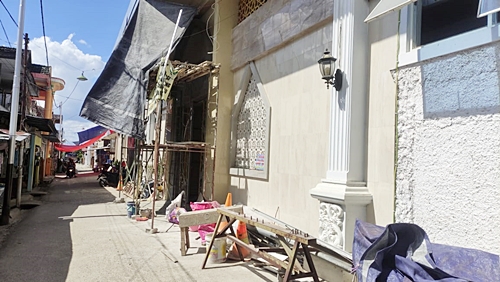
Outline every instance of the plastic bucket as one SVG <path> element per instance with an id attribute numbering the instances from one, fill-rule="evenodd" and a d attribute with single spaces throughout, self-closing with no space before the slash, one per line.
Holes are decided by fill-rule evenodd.
<path id="1" fill-rule="evenodd" d="M 133 201 L 129 201 L 125 204 L 127 204 L 127 215 L 129 218 L 133 215 L 135 214 L 135 202 Z"/>
<path id="2" fill-rule="evenodd" d="M 213 239 L 213 233 L 208 233 L 206 236 L 207 247 L 207 251 L 208 251 L 208 247 L 211 241 L 214 240 L 214 242 L 210 251 L 209 257 L 209 261 L 213 263 L 221 263 L 226 261 L 226 250 L 227 246 L 226 237 L 222 237 Z"/>

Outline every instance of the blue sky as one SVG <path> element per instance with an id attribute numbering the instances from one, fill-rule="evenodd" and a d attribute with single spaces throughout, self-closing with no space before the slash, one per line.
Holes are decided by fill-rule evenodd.
<path id="1" fill-rule="evenodd" d="M 53 69 L 52 76 L 65 80 L 65 88 L 55 94 L 56 104 L 62 103 L 64 137 L 67 141 L 78 141 L 77 132 L 96 126 L 78 115 L 83 101 L 111 54 L 129 6 L 130 0 L 89 0 L 85 1 L 67 0 L 43 0 L 43 6 L 44 18 L 47 41 L 49 63 Z M 29 48 L 32 52 L 33 63 L 46 65 L 46 60 L 43 36 L 41 13 L 39 0 L 25 0 L 25 20 L 24 33 L 28 33 L 30 40 Z M 0 29 L 0 46 L 8 46 L 15 47 L 17 42 L 17 28 L 4 7 L 0 4 L 0 18 L 6 33 Z M 1 0 L 17 23 L 18 20 L 20 0 Z M 85 82 L 79 82 L 76 78 L 83 72 L 89 80 Z M 54 113 L 59 114 L 60 108 L 54 108 Z"/>

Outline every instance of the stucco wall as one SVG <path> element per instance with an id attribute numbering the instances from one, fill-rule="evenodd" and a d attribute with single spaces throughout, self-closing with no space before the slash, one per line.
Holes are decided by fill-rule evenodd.
<path id="1" fill-rule="evenodd" d="M 309 190 L 324 178 L 327 169 L 329 130 L 329 115 L 330 93 L 321 79 L 317 63 L 325 48 L 331 45 L 332 25 L 328 24 L 320 27 L 299 39 L 256 61 L 255 64 L 271 106 L 269 174 L 268 180 L 260 180 L 235 176 L 231 176 L 231 191 L 233 195 L 233 202 L 241 202 L 278 218 L 311 234 L 318 234 L 319 202 L 309 195 Z M 234 85 L 239 85 L 243 70 L 239 70 L 235 75 Z"/>
<path id="2" fill-rule="evenodd" d="M 401 222 L 413 222 L 424 228 L 429 234 L 431 241 L 500 253 L 500 241 L 497 236 L 500 229 L 500 117 L 499 65 L 500 49 L 498 45 L 489 45 L 436 59 L 402 69 L 399 74 L 399 113 L 398 128 L 399 134 L 396 209 L 396 221 Z"/>

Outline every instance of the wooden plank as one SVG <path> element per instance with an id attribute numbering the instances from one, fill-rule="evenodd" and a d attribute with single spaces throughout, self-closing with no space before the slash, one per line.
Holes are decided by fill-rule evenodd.
<path id="1" fill-rule="evenodd" d="M 185 233 L 188 229 L 187 227 L 183 227 L 182 229 L 181 227 L 181 250 L 181 256 L 185 256 L 186 254 L 186 252 L 189 247 L 187 245 L 190 243 L 186 244 L 186 239 L 188 243 L 189 241 L 189 235 Z"/>
<path id="2" fill-rule="evenodd" d="M 243 214 L 239 214 L 236 212 L 224 209 L 217 209 L 217 212 L 226 216 L 237 219 L 246 224 L 264 229 L 271 232 L 284 237 L 307 245 L 312 244 L 316 242 L 316 238 L 313 237 L 307 234 L 299 233 L 294 233 L 293 230 L 290 230 L 278 225 L 259 221 L 257 219 L 248 217 Z"/>
<path id="3" fill-rule="evenodd" d="M 284 278 L 284 281 L 289 281 L 292 275 L 292 270 L 295 265 L 297 255 L 297 251 L 300 243 L 297 241 L 295 241 L 294 246 L 292 252 L 290 257 L 289 255 L 289 262 L 290 266 L 286 270 Z"/>
<path id="4" fill-rule="evenodd" d="M 292 249 L 290 248 L 284 238 L 283 236 L 277 235 L 280 243 L 288 256 L 288 257 L 292 257 L 293 255 Z M 295 266 L 296 266 L 303 272 L 305 272 L 305 268 L 304 270 L 301 265 L 300 265 L 298 261 L 295 261 Z"/>
<path id="5" fill-rule="evenodd" d="M 184 227 L 195 226 L 203 224 L 216 223 L 219 215 L 216 208 L 212 208 L 214 209 L 210 209 L 195 211 L 186 212 L 179 215 L 179 227 Z M 236 205 L 238 206 L 224 207 L 223 209 L 229 210 L 242 213 L 243 211 L 243 205 Z"/>
<path id="6" fill-rule="evenodd" d="M 311 255 L 309 251 L 308 246 L 303 245 L 303 250 L 306 257 L 306 260 L 311 273 L 313 278 L 315 282 L 319 282 L 319 281 L 315 267 Z"/>
<path id="7" fill-rule="evenodd" d="M 242 247 L 246 249 L 265 260 L 270 264 L 278 268 L 280 268 L 287 269 L 289 265 L 287 262 L 280 260 L 277 258 L 263 251 L 259 250 L 259 249 L 249 245 L 233 236 L 227 234 L 227 238 L 236 243 L 237 245 Z M 299 269 L 295 269 L 295 271 L 299 272 Z"/>
<path id="8" fill-rule="evenodd" d="M 213 246 L 216 237 L 215 235 L 211 241 L 210 239 L 210 243 L 207 250 L 203 263 L 201 268 L 204 269 L 209 256 Z M 223 218 L 223 215 L 221 214 L 218 219 L 214 230 L 218 230 L 220 226 L 220 224 Z"/>

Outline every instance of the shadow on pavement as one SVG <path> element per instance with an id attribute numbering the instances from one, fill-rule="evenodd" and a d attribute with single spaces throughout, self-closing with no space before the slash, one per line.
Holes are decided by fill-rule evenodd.
<path id="1" fill-rule="evenodd" d="M 79 177 L 70 179 L 62 179 L 56 178 L 49 187 L 43 187 L 49 193 L 41 198 L 43 205 L 30 210 L 28 215 L 22 221 L 17 224 L 0 249 L 0 267 L 1 281 L 66 281 L 73 253 L 73 247 L 70 226 L 74 212 L 79 206 L 84 205 L 112 202 L 114 198 L 108 191 L 100 187 L 94 177 Z M 64 216 L 67 220 L 62 220 Z"/>

